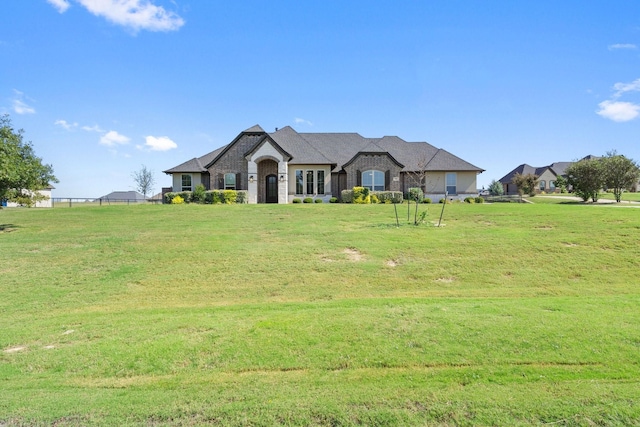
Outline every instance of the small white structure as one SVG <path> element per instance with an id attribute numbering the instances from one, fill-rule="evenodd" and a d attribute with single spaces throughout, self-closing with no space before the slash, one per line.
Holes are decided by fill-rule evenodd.
<path id="1" fill-rule="evenodd" d="M 34 207 L 52 208 L 52 202 L 51 198 L 52 194 L 52 189 L 54 189 L 53 185 L 48 185 L 47 187 L 36 192 L 45 197 L 45 199 L 36 202 Z M 7 202 L 3 201 L 2 204 L 3 207 L 18 207 L 19 205 L 14 202 Z M 26 191 L 26 194 L 34 194 L 30 191 Z"/>

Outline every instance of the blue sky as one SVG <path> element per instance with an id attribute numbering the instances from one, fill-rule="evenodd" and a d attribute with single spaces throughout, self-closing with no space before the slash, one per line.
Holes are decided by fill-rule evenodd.
<path id="1" fill-rule="evenodd" d="M 156 193 L 171 180 L 162 171 L 231 142 L 238 133 L 258 123 L 268 131 L 289 125 L 301 132 L 357 132 L 368 138 L 394 134 L 408 141 L 427 141 L 487 170 L 478 177 L 479 188 L 501 177 L 523 162 L 535 166 L 578 159 L 588 154 L 601 155 L 612 149 L 640 161 L 640 4 L 637 0 L 595 1 L 462 1 L 347 1 L 79 0 L 3 0 L 3 21 L 0 30 L 0 113 L 8 113 L 46 163 L 52 164 L 59 180 L 53 197 L 97 197 L 115 190 L 135 189 L 131 174 L 145 165 L 156 173 Z"/>

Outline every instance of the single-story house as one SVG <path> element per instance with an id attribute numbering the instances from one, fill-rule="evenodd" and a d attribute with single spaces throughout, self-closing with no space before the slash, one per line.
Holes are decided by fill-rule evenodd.
<path id="1" fill-rule="evenodd" d="M 101 200 L 107 202 L 111 201 L 116 202 L 139 203 L 143 203 L 147 201 L 147 198 L 142 194 L 137 191 L 114 191 L 110 193 L 99 198 Z"/>
<path id="2" fill-rule="evenodd" d="M 172 192 L 192 191 L 201 183 L 207 190 L 222 189 L 247 190 L 249 203 L 288 203 L 297 197 L 314 197 L 327 201 L 332 197 L 340 198 L 341 191 L 356 186 L 363 186 L 375 191 L 401 191 L 405 193 L 412 187 L 422 187 L 426 195 L 437 201 L 447 193 L 448 197 L 462 199 L 470 195 L 477 195 L 476 176 L 484 170 L 442 149 L 437 148 L 425 142 L 407 142 L 396 136 L 387 136 L 380 138 L 366 138 L 356 133 L 300 133 L 288 126 L 268 134 L 258 124 L 242 132 L 230 143 L 200 157 L 194 158 L 164 171 L 172 177 Z"/>
<path id="3" fill-rule="evenodd" d="M 564 176 L 566 169 L 574 162 L 556 162 L 550 165 L 541 167 L 533 167 L 527 164 L 522 164 L 518 166 L 503 177 L 498 181 L 503 185 L 504 195 L 517 195 L 518 191 L 517 186 L 511 181 L 516 174 L 524 175 L 533 174 L 538 176 L 538 185 L 536 189 L 537 192 L 556 192 L 556 187 L 555 182 L 558 176 Z"/>

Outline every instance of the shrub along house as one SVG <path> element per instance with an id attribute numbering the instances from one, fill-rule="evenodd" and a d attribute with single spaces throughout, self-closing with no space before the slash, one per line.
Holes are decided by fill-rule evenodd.
<path id="1" fill-rule="evenodd" d="M 172 192 L 193 191 L 199 183 L 209 190 L 235 189 L 248 191 L 248 203 L 288 203 L 297 197 L 314 197 L 327 201 L 332 197 L 340 197 L 341 191 L 356 186 L 368 187 L 371 191 L 400 191 L 406 194 L 411 187 L 421 187 L 426 196 L 438 201 L 447 192 L 449 198 L 464 199 L 464 197 L 477 195 L 476 176 L 484 170 L 442 149 L 437 148 L 425 142 L 407 142 L 395 136 L 387 136 L 380 138 L 366 138 L 356 133 L 299 133 L 287 126 L 270 134 L 257 125 L 242 132 L 229 144 L 200 157 L 189 160 L 163 172 L 172 176 Z"/>

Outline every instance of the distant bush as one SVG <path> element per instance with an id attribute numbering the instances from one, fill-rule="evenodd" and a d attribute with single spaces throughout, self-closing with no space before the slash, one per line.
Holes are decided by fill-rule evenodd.
<path id="1" fill-rule="evenodd" d="M 303 203 L 313 203 L 313 198 L 309 197 L 307 197 L 303 199 Z"/>
<path id="2" fill-rule="evenodd" d="M 414 201 L 421 202 L 424 196 L 424 194 L 421 188 L 417 187 L 411 187 L 413 188 L 409 188 L 408 198 Z"/>
<path id="3" fill-rule="evenodd" d="M 323 203 L 323 199 L 319 198 L 318 198 L 314 200 L 314 203 L 321 203 L 319 204 Z"/>
<path id="4" fill-rule="evenodd" d="M 474 204 L 475 202 L 475 197 L 466 197 L 464 200 L 465 203 Z"/>
<path id="5" fill-rule="evenodd" d="M 352 190 L 342 190 L 341 193 L 341 199 L 342 203 L 353 203 L 354 197 L 354 191 Z"/>
<path id="6" fill-rule="evenodd" d="M 479 197 L 475 197 L 475 203 L 477 203 L 481 204 L 485 202 L 485 199 L 483 197 L 477 196 Z"/>
<path id="7" fill-rule="evenodd" d="M 206 196 L 206 192 L 205 188 L 203 184 L 198 184 L 195 189 L 192 193 L 190 199 L 192 203 L 205 203 Z"/>
<path id="8" fill-rule="evenodd" d="M 246 190 L 236 190 L 237 195 L 236 198 L 236 203 L 239 204 L 243 204 L 248 203 L 248 191 Z"/>
<path id="9" fill-rule="evenodd" d="M 338 203 L 338 198 L 336 197 L 331 197 L 329 201 L 331 203 Z"/>
<path id="10" fill-rule="evenodd" d="M 299 198 L 294 198 L 292 201 L 292 203 L 297 204 L 302 203 L 302 200 Z"/>
<path id="11" fill-rule="evenodd" d="M 367 204 L 371 203 L 371 201 L 369 193 L 369 188 L 365 187 L 353 187 L 353 203 L 360 204 Z"/>
<path id="12" fill-rule="evenodd" d="M 222 190 L 222 197 L 221 199 L 222 203 L 227 204 L 235 204 L 237 199 L 237 191 L 235 190 Z"/>
<path id="13" fill-rule="evenodd" d="M 403 203 L 403 196 L 402 192 L 396 191 L 375 191 L 370 193 L 373 197 L 374 194 L 380 203 Z"/>
<path id="14" fill-rule="evenodd" d="M 424 197 L 422 200 L 422 203 L 429 204 L 433 203 L 432 202 L 432 199 L 428 197 Z"/>
<path id="15" fill-rule="evenodd" d="M 450 201 L 449 200 L 445 198 L 441 198 L 439 201 L 439 203 L 444 204 L 449 204 L 452 202 Z"/>
<path id="16" fill-rule="evenodd" d="M 184 203 L 184 199 L 179 195 L 177 195 L 171 199 L 171 204 L 182 204 Z"/>
<path id="17" fill-rule="evenodd" d="M 370 203 L 375 204 L 381 203 L 377 196 L 376 194 L 372 194 L 368 197 L 370 197 Z"/>

